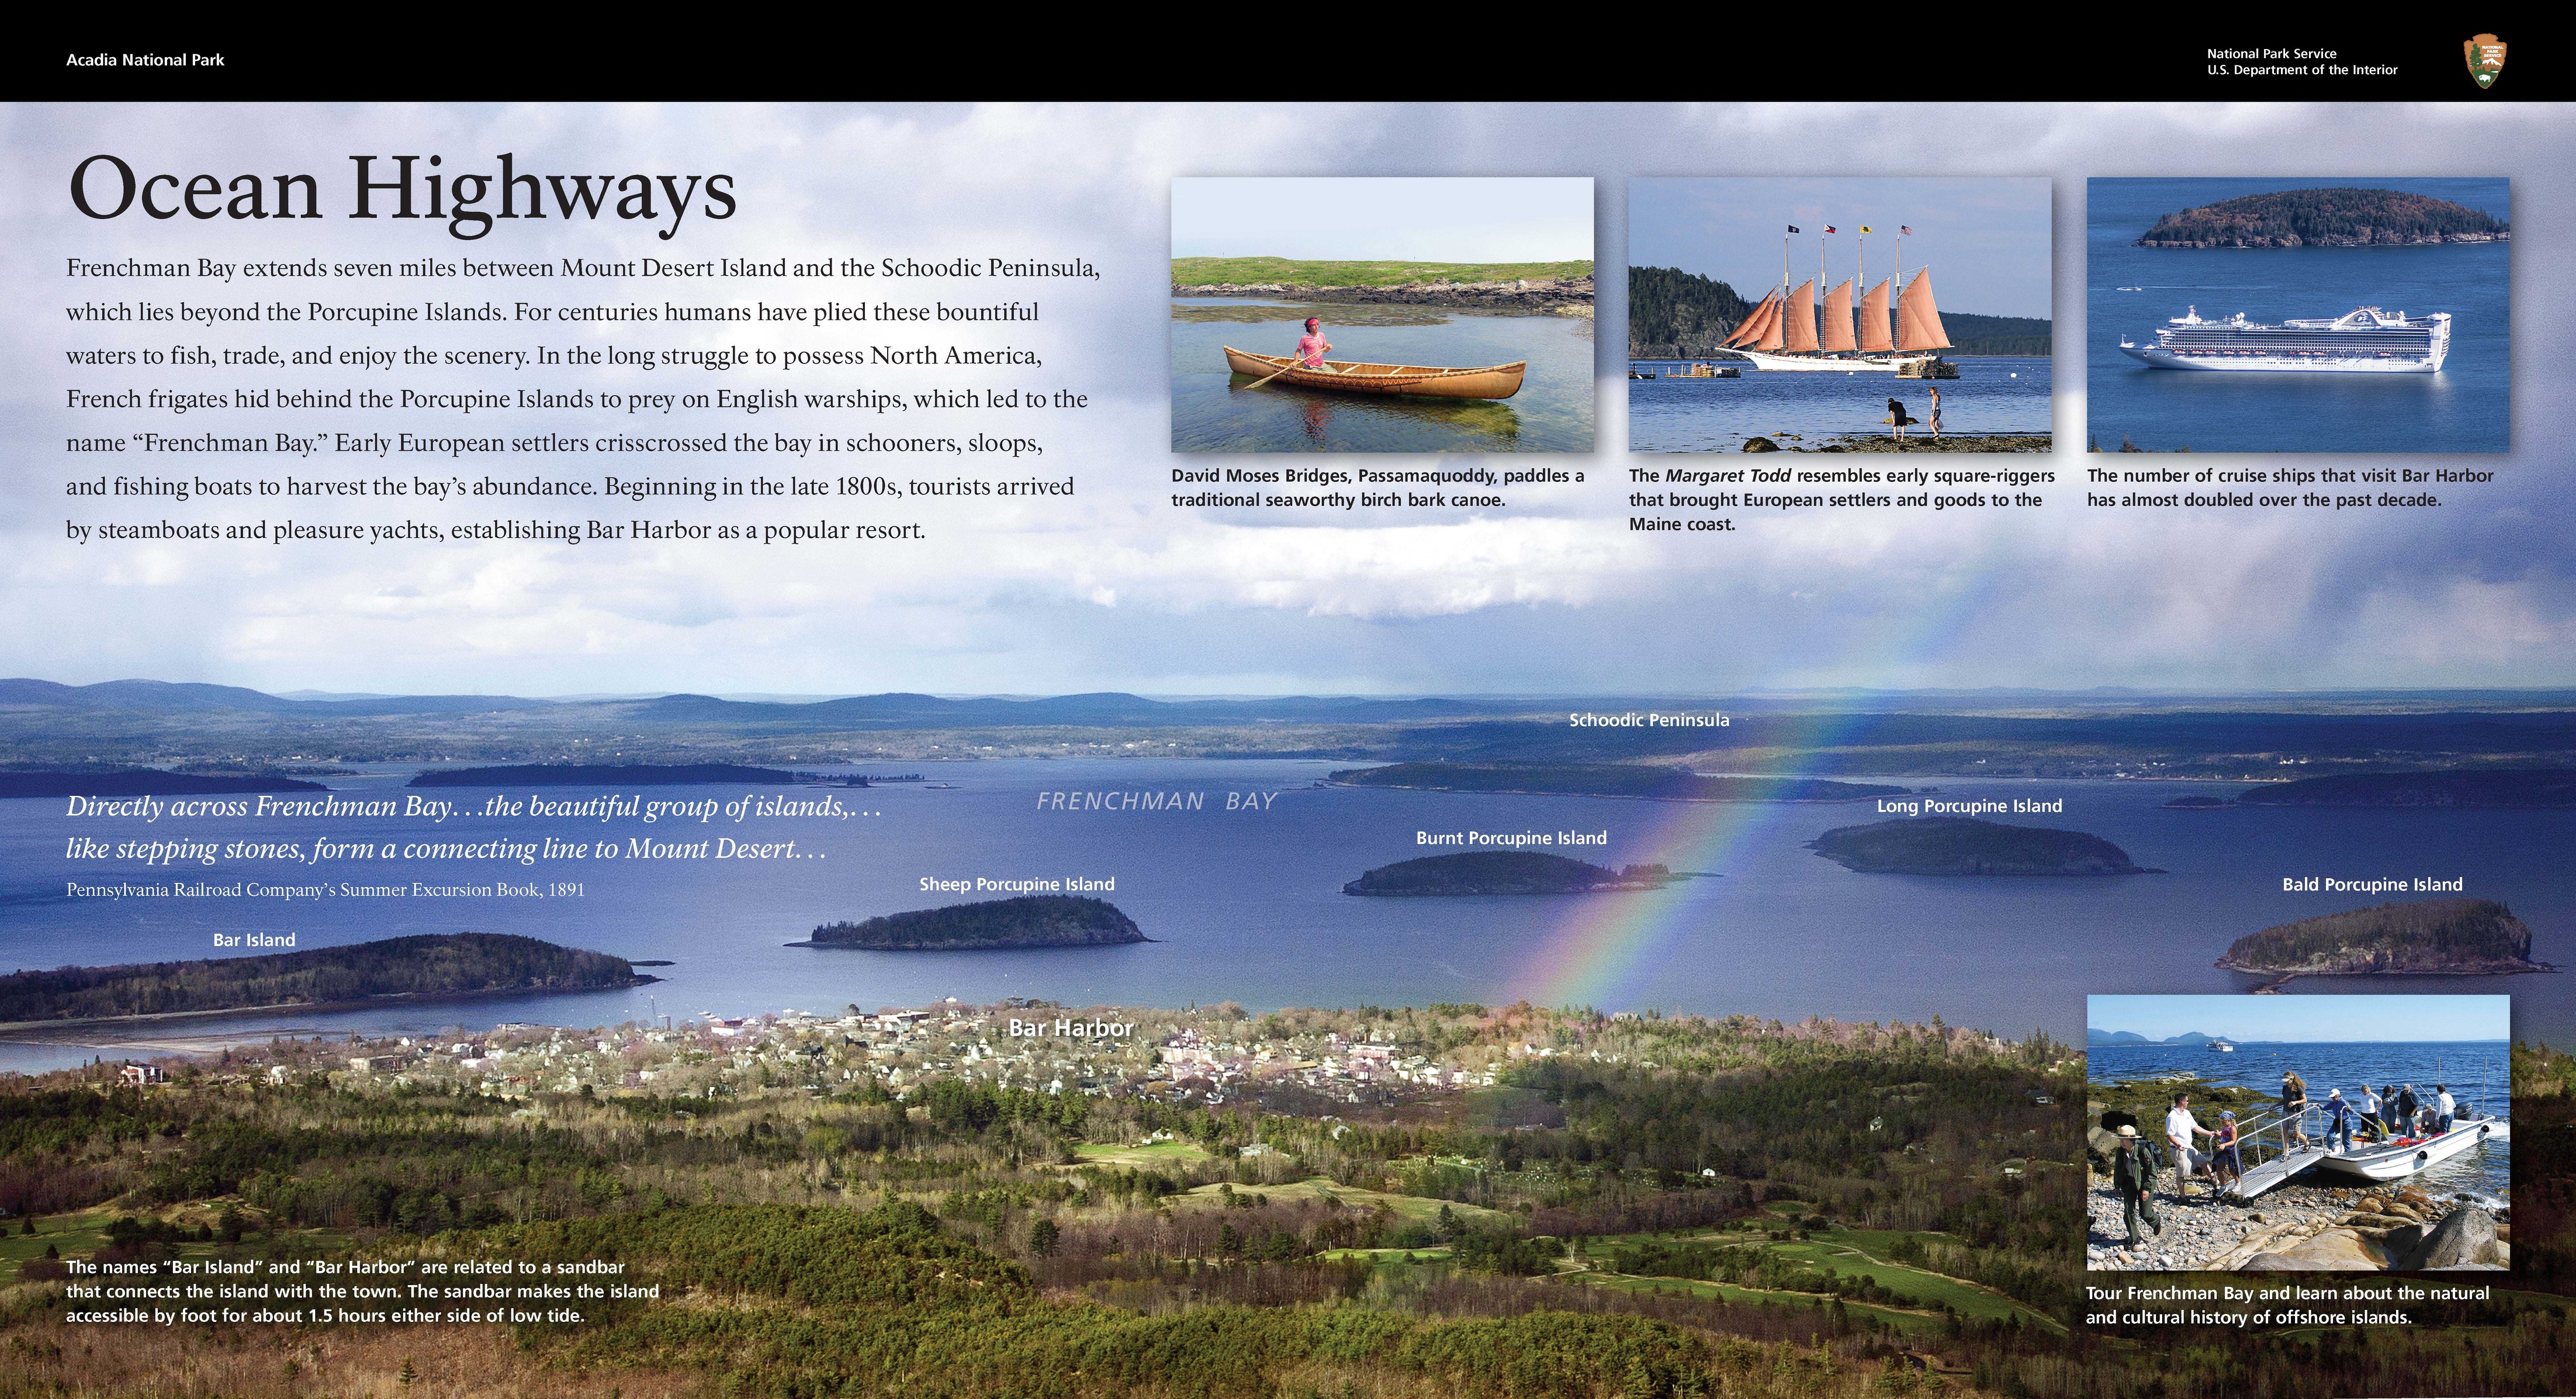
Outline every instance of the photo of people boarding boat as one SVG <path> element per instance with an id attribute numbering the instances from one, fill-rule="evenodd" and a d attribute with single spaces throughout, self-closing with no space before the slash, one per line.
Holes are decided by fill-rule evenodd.
<path id="1" fill-rule="evenodd" d="M 2510 1260 L 2509 997 L 2499 996 L 2332 996 L 2264 1001 L 2255 1011 L 2244 998 L 2200 996 L 2095 996 L 2088 1015 L 2088 1152 L 2094 1167 L 2087 1260 L 2090 1269 L 2399 1271 L 2504 1268 Z M 2234 1047 L 2226 1060 L 2208 1057 L 2221 1041 Z M 2223 1041 L 2201 1027 L 2227 1027 Z"/>

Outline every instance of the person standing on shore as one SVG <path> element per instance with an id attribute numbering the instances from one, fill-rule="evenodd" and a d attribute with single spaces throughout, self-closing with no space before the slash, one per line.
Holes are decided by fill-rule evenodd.
<path id="1" fill-rule="evenodd" d="M 2152 1202 L 2153 1162 L 2147 1154 L 2146 1144 L 2133 1125 L 2123 1124 L 2118 1130 L 2119 1142 L 2113 1155 L 2112 1172 L 2114 1187 L 2122 1202 L 2126 1249 L 2133 1251 L 2140 1247 L 2139 1222 L 2142 1216 L 2152 1232 L 2161 1234 L 2162 1222 Z"/>
<path id="2" fill-rule="evenodd" d="M 2213 1163 L 2214 1176 L 2222 1188 L 2232 1188 L 2242 1175 L 2241 1157 L 2238 1146 L 2238 1125 L 2232 1110 L 2222 1110 L 2216 1136 Z"/>
<path id="3" fill-rule="evenodd" d="M 2189 1094 L 2177 1093 L 2165 1122 L 2169 1144 L 2174 1148 L 2177 1204 L 2187 1202 L 2187 1185 L 2192 1173 L 2207 1171 L 2206 1163 L 2192 1147 L 2193 1135 L 2214 1138 L 2216 1134 L 2199 1126 L 2189 1108 Z"/>
<path id="4" fill-rule="evenodd" d="M 1941 393 L 1937 385 L 1927 389 L 1930 395 L 1931 405 L 1928 425 L 1934 438 L 1939 440 L 1942 429 L 1942 406 Z"/>

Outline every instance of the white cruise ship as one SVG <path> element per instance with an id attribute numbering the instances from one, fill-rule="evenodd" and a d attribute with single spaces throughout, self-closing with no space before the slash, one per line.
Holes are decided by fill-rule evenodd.
<path id="1" fill-rule="evenodd" d="M 2242 313 L 2223 321 L 2200 318 L 2195 307 L 2159 330 L 2153 344 L 2136 344 L 2123 337 L 2119 349 L 2154 368 L 2232 372 L 2432 373 L 2439 371 L 2448 353 L 2452 318 L 2447 312 L 2415 317 L 2366 306 L 2334 319 L 2294 319 L 2278 325 L 2252 323 Z"/>

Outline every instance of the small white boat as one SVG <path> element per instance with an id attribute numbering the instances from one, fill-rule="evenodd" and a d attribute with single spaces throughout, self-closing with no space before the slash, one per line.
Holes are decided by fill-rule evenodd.
<path id="1" fill-rule="evenodd" d="M 2345 1151 L 2330 1151 L 2314 1163 L 2316 1168 L 2375 1181 L 2403 1179 L 2463 1153 L 2487 1140 L 2509 1140 L 2509 1121 L 2480 1117 L 2456 1119 L 2452 1131 L 2422 1137 L 2408 1136 Z"/>
<path id="2" fill-rule="evenodd" d="M 2223 1040 L 2211 1040 L 2208 1045 L 2208 1049 L 2212 1052 L 2232 1053 L 2236 1051 L 2236 1046 Z"/>

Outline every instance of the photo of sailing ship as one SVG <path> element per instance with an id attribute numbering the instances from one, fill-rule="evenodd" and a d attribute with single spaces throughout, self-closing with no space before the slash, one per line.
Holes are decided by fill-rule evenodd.
<path id="1" fill-rule="evenodd" d="M 1633 180 L 1630 187 L 1629 308 L 1630 440 L 1636 451 L 2042 451 L 2051 444 L 2051 244 L 2048 182 L 2024 179 L 1728 178 Z M 1962 308 L 1945 314 L 1935 289 L 1935 266 Z"/>
<path id="2" fill-rule="evenodd" d="M 2087 386 L 2090 445 L 2104 451 L 2503 452 L 2510 446 L 2510 182 L 2501 177 L 2372 179 L 2096 179 L 2089 181 Z"/>
<path id="3" fill-rule="evenodd" d="M 1593 447 L 1593 182 L 1587 178 L 1187 178 L 1172 183 L 1171 316 L 1172 449 L 1176 452 L 1584 452 Z M 1208 490 L 1195 500 L 1204 507 L 1247 504 L 1242 494 Z"/>

